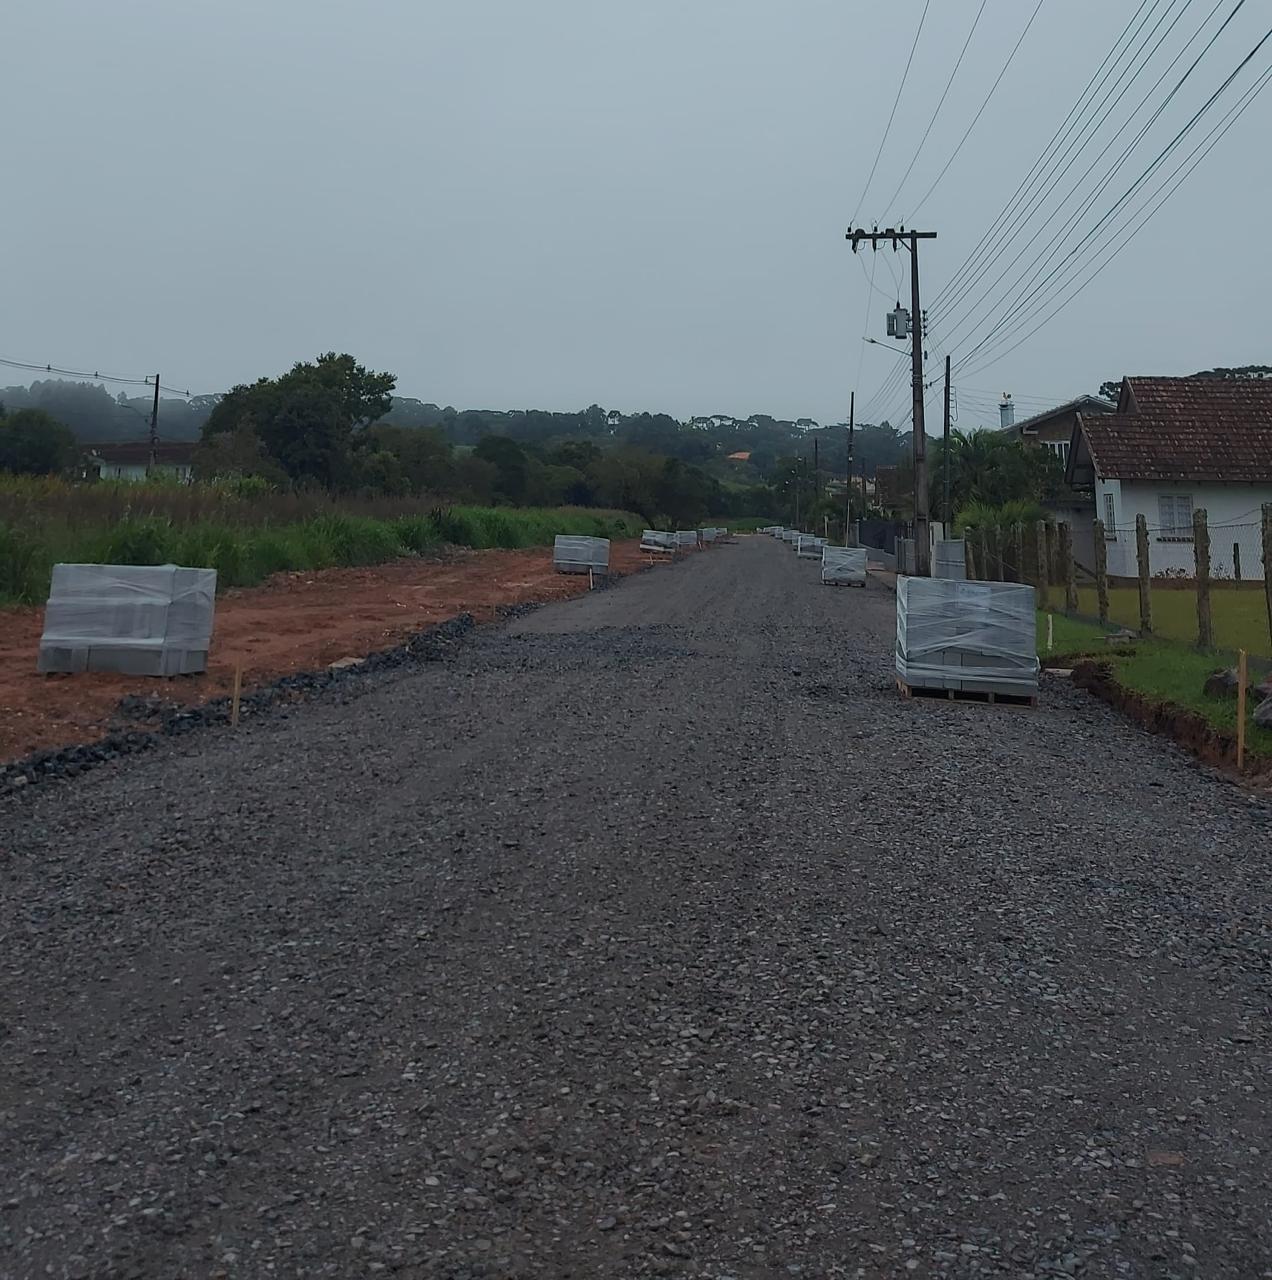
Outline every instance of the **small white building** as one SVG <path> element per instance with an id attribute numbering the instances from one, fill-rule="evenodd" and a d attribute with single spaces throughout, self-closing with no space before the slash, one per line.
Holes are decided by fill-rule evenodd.
<path id="1" fill-rule="evenodd" d="M 1211 548 L 1211 574 L 1217 578 L 1237 578 L 1254 581 L 1263 578 L 1260 556 L 1262 504 L 1272 502 L 1272 381 L 1250 379 L 1125 377 L 1115 414 L 1080 414 L 1073 432 L 1066 475 L 1070 484 L 1093 491 L 1096 515 L 1104 524 L 1108 574 L 1129 579 L 1137 576 L 1136 517 L 1143 515 L 1148 530 L 1150 571 L 1154 577 L 1192 577 L 1194 573 L 1193 512 L 1205 509 Z"/>
<path id="2" fill-rule="evenodd" d="M 153 449 L 154 467 L 151 467 L 152 450 L 149 441 L 131 441 L 127 442 L 95 444 L 91 449 L 90 460 L 100 479 L 130 482 L 142 482 L 152 475 L 159 476 L 185 483 L 192 478 L 195 444 L 185 442 L 158 442 Z"/>

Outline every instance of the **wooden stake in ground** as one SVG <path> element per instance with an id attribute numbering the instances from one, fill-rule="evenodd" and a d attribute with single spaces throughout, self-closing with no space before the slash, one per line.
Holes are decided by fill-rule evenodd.
<path id="1" fill-rule="evenodd" d="M 1025 583 L 1027 579 L 1025 569 L 1024 546 L 1024 525 L 1018 521 L 1013 527 L 1013 535 L 1015 567 L 1014 580 L 1018 583 Z"/>
<path id="2" fill-rule="evenodd" d="M 1076 613 L 1078 609 L 1078 600 L 1072 542 L 1072 530 L 1069 522 L 1064 522 L 1059 525 L 1059 538 L 1065 588 L 1065 611 L 1070 614 Z"/>
<path id="3" fill-rule="evenodd" d="M 1244 761 L 1246 705 L 1247 665 L 1247 652 L 1243 649 L 1238 651 L 1237 731 L 1237 769 L 1242 770 Z"/>
<path id="4" fill-rule="evenodd" d="M 969 536 L 964 537 L 965 569 L 967 580 L 972 581 L 977 580 L 978 576 L 974 548 L 974 540 Z"/>
<path id="5" fill-rule="evenodd" d="M 242 680 L 242 662 L 236 662 L 234 676 L 231 701 L 230 720 L 231 727 L 236 728 L 239 721 Z"/>
<path id="6" fill-rule="evenodd" d="M 1139 596 L 1140 629 L 1143 634 L 1152 634 L 1152 612 L 1149 546 L 1146 518 L 1143 513 L 1136 513 L 1136 542 Z"/>
<path id="7" fill-rule="evenodd" d="M 1054 615 L 1048 612 L 1047 617 L 1047 629 L 1046 650 L 1049 654 L 1053 650 L 1054 644 Z"/>
<path id="8" fill-rule="evenodd" d="M 1105 531 L 1103 521 L 1097 518 L 1094 522 L 1094 541 L 1097 602 L 1099 620 L 1102 625 L 1107 625 L 1109 617 L 1109 604 L 1107 570 L 1107 547 L 1105 539 Z"/>
<path id="9" fill-rule="evenodd" d="M 1269 637 L 1272 641 L 1272 503 L 1264 503 L 1262 507 L 1262 557 L 1264 576 L 1266 609 L 1268 618 Z"/>
<path id="10" fill-rule="evenodd" d="M 1206 651 L 1214 647 L 1211 606 L 1210 581 L 1210 544 L 1206 509 L 1199 508 L 1193 512 L 1193 531 L 1198 629 L 1198 647 Z"/>
<path id="11" fill-rule="evenodd" d="M 1045 611 L 1049 608 L 1049 582 L 1045 522 L 1039 521 L 1035 527 L 1035 584 L 1037 591 L 1037 607 Z"/>
<path id="12" fill-rule="evenodd" d="M 987 528 L 982 528 L 979 533 L 979 544 L 978 553 L 980 573 L 980 580 L 989 581 L 993 578 L 989 547 L 989 534 Z"/>

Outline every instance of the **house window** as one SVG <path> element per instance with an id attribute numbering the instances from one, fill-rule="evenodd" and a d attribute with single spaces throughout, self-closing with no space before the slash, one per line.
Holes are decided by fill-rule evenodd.
<path id="1" fill-rule="evenodd" d="M 1067 465 L 1069 450 L 1069 441 L 1059 441 L 1057 442 L 1050 442 L 1048 446 L 1053 453 L 1057 456 L 1062 465 Z"/>
<path id="2" fill-rule="evenodd" d="M 1105 541 L 1117 541 L 1117 536 L 1115 499 L 1113 493 L 1107 491 L 1103 496 L 1103 518 L 1105 537 Z"/>
<path id="3" fill-rule="evenodd" d="M 1191 495 L 1159 495 L 1158 501 L 1159 527 L 1158 539 L 1193 540 L 1193 508 Z"/>

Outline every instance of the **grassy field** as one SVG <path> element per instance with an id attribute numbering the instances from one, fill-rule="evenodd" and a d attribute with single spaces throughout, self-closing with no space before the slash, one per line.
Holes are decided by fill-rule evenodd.
<path id="1" fill-rule="evenodd" d="M 1202 692 L 1206 677 L 1220 666 L 1225 659 L 1164 639 L 1136 640 L 1132 652 L 1120 652 L 1108 646 L 1102 629 L 1096 625 L 1053 614 L 1054 653 L 1067 655 L 1084 654 L 1110 658 L 1119 683 L 1153 698 L 1197 712 L 1217 728 L 1235 733 L 1237 706 L 1235 699 L 1209 697 Z M 1272 731 L 1255 727 L 1250 719 L 1258 699 L 1247 698 L 1247 749 L 1253 754 L 1272 758 Z M 1037 621 L 1039 655 L 1046 655 L 1047 616 L 1039 611 Z M 1260 677 L 1252 670 L 1251 683 L 1256 683 Z"/>
<path id="2" fill-rule="evenodd" d="M 644 521 L 632 513 L 581 508 L 529 509 L 430 506 L 418 500 L 391 499 L 339 502 L 324 495 L 273 495 L 207 486 L 104 484 L 75 487 L 55 481 L 29 481 L 0 479 L 0 604 L 39 603 L 46 599 L 52 565 L 58 562 L 141 564 L 176 563 L 217 568 L 219 587 L 255 585 L 274 572 L 379 563 L 435 549 L 446 543 L 476 548 L 517 548 L 549 544 L 558 532 L 620 538 L 638 536 Z"/>
<path id="3" fill-rule="evenodd" d="M 1245 649 L 1250 653 L 1272 658 L 1272 635 L 1269 626 L 1265 596 L 1261 590 L 1241 589 L 1213 585 L 1211 607 L 1216 647 L 1228 650 Z M 1153 628 L 1156 635 L 1194 645 L 1197 638 L 1196 595 L 1191 589 L 1155 588 L 1152 593 Z M 1112 588 L 1110 592 L 1110 622 L 1139 630 L 1138 590 L 1134 588 Z M 1094 587 L 1081 587 L 1079 591 L 1079 612 L 1090 617 L 1098 617 L 1098 603 Z M 1062 592 L 1052 588 L 1052 599 L 1063 603 Z"/>

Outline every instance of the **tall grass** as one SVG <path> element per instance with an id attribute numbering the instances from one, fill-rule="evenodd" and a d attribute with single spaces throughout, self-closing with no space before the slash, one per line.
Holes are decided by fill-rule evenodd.
<path id="1" fill-rule="evenodd" d="M 375 564 L 453 544 L 473 548 L 514 548 L 547 545 L 558 532 L 618 538 L 638 535 L 643 525 L 639 515 L 581 508 L 541 509 L 446 507 L 418 499 L 371 498 L 337 501 L 324 494 L 264 494 L 211 486 L 104 484 L 74 486 L 58 481 L 0 476 L 0 604 L 37 603 L 46 600 L 52 566 L 58 562 L 145 564 L 175 563 L 216 568 L 220 587 L 255 585 L 275 572 Z"/>

